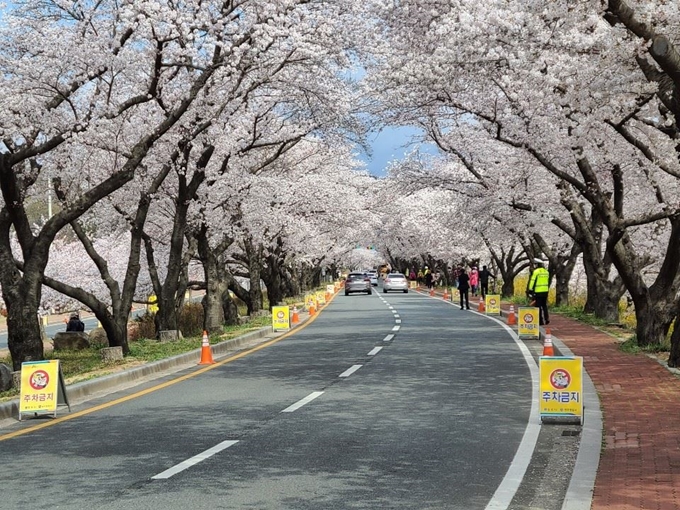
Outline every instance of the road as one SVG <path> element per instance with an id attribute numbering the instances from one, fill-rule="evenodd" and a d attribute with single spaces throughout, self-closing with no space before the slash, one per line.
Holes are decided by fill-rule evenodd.
<path id="1" fill-rule="evenodd" d="M 410 509 L 485 509 L 513 463 L 521 443 L 530 420 L 533 381 L 526 355 L 504 328 L 492 320 L 420 294 L 376 294 L 338 296 L 316 319 L 283 340 L 203 372 L 193 369 L 179 375 L 196 375 L 137 397 L 132 394 L 155 385 L 172 383 L 179 374 L 75 407 L 71 414 L 86 410 L 87 414 L 63 421 L 31 420 L 0 429 L 0 455 L 4 465 L 2 508 L 137 509 Z M 6 434 L 18 431 L 26 434 L 8 438 Z M 32 431 L 36 424 L 49 426 Z"/>

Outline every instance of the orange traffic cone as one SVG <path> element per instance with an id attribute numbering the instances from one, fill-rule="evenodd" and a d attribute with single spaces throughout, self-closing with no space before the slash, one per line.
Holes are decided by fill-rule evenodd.
<path id="1" fill-rule="evenodd" d="M 429 293 L 430 297 L 434 297 L 435 294 L 434 289 L 430 289 Z"/>
<path id="2" fill-rule="evenodd" d="M 296 306 L 294 305 L 292 313 L 292 320 L 291 318 L 292 324 L 298 324 L 299 322 L 299 312 Z"/>
<path id="3" fill-rule="evenodd" d="M 447 300 L 449 299 L 448 288 L 445 288 L 442 300 Z"/>
<path id="4" fill-rule="evenodd" d="M 546 328 L 543 351 L 543 356 L 555 356 L 552 342 L 551 333 L 549 328 Z"/>
<path id="5" fill-rule="evenodd" d="M 331 295 L 329 292 L 326 292 L 325 295 L 325 300 L 327 304 L 330 301 Z"/>
<path id="6" fill-rule="evenodd" d="M 199 365 L 204 365 L 215 364 L 212 356 L 212 352 L 209 341 L 208 333 L 204 329 L 203 333 L 201 353 L 201 357 Z"/>
<path id="7" fill-rule="evenodd" d="M 517 321 L 513 305 L 510 305 L 510 308 L 509 313 L 507 319 L 507 325 L 516 325 Z"/>
<path id="8" fill-rule="evenodd" d="M 313 304 L 308 307 L 308 312 L 310 317 L 314 316 L 316 311 L 314 306 Z"/>
<path id="9" fill-rule="evenodd" d="M 480 297 L 478 308 L 478 312 L 485 313 L 486 309 L 485 308 L 485 304 L 483 298 Z"/>

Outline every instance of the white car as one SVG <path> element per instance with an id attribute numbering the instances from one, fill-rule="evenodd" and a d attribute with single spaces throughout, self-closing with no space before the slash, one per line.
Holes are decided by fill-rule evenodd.
<path id="1" fill-rule="evenodd" d="M 400 273 L 391 273 L 387 274 L 383 283 L 383 292 L 386 293 L 389 291 L 400 291 L 404 293 L 408 293 L 408 281 L 404 275 Z"/>
<path id="2" fill-rule="evenodd" d="M 378 284 L 378 276 L 377 271 L 368 271 L 367 273 L 373 286 L 377 286 Z"/>

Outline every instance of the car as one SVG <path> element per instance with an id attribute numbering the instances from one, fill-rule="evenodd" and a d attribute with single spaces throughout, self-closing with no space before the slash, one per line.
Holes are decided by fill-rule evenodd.
<path id="1" fill-rule="evenodd" d="M 389 291 L 401 291 L 408 294 L 408 288 L 409 284 L 406 276 L 401 273 L 390 273 L 387 274 L 383 283 L 383 292 L 386 293 Z"/>
<path id="2" fill-rule="evenodd" d="M 372 286 L 370 278 L 367 273 L 359 272 L 353 272 L 348 274 L 345 283 L 345 295 L 347 296 L 351 293 L 360 292 L 364 292 L 368 294 L 372 294 Z"/>
<path id="3" fill-rule="evenodd" d="M 370 279 L 370 281 L 373 286 L 377 286 L 378 284 L 378 275 L 377 271 L 373 270 L 369 271 L 367 273 Z"/>

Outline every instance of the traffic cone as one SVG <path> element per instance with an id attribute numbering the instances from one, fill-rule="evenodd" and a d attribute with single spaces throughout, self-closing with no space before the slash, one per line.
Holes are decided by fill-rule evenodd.
<path id="1" fill-rule="evenodd" d="M 313 304 L 308 307 L 308 312 L 310 317 L 314 316 L 316 312 L 314 305 Z"/>
<path id="2" fill-rule="evenodd" d="M 549 328 L 546 328 L 545 336 L 544 339 L 543 356 L 555 356 L 552 342 L 551 333 Z"/>
<path id="3" fill-rule="evenodd" d="M 449 300 L 448 288 L 445 288 L 443 296 L 443 300 Z"/>
<path id="4" fill-rule="evenodd" d="M 429 293 L 430 297 L 434 297 L 435 294 L 434 289 L 430 289 Z"/>
<path id="5" fill-rule="evenodd" d="M 212 352 L 209 341 L 208 333 L 204 329 L 203 333 L 201 353 L 201 357 L 199 365 L 204 365 L 215 364 L 212 356 Z"/>
<path id="6" fill-rule="evenodd" d="M 325 300 L 327 304 L 330 301 L 331 295 L 329 292 L 326 292 L 325 295 Z"/>
<path id="7" fill-rule="evenodd" d="M 299 322 L 299 312 L 296 306 L 294 305 L 292 312 L 292 320 L 291 318 L 292 324 L 298 324 Z"/>
<path id="8" fill-rule="evenodd" d="M 513 305 L 510 305 L 510 308 L 509 313 L 507 319 L 507 325 L 516 325 L 517 321 Z"/>
<path id="9" fill-rule="evenodd" d="M 485 313 L 486 309 L 485 308 L 485 304 L 483 298 L 480 297 L 478 308 L 478 312 Z"/>

